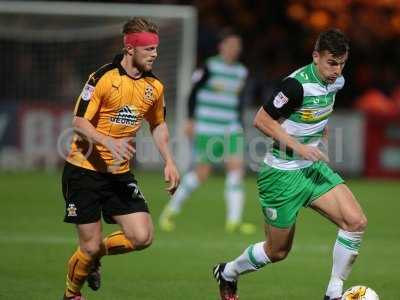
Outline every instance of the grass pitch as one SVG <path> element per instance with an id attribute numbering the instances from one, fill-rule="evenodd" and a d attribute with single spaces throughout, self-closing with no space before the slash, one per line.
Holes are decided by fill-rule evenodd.
<path id="1" fill-rule="evenodd" d="M 192 195 L 179 218 L 177 230 L 169 234 L 161 232 L 156 224 L 155 243 L 145 251 L 103 258 L 103 283 L 100 291 L 94 292 L 85 287 L 83 292 L 89 300 L 182 300 L 199 300 L 218 299 L 217 284 L 211 279 L 211 267 L 214 263 L 234 258 L 242 252 L 249 244 L 263 239 L 262 226 L 263 222 L 257 199 L 257 193 L 254 176 L 246 179 L 247 198 L 245 220 L 255 222 L 260 228 L 253 236 L 227 235 L 224 231 L 224 205 L 223 194 L 224 178 L 216 175 Z M 64 205 L 60 189 L 60 174 L 48 173 L 0 173 L 0 299 L 7 300 L 61 299 L 63 293 L 67 260 L 77 246 L 74 226 L 62 222 Z M 292 252 L 285 261 L 269 266 L 258 272 L 242 276 L 238 286 L 242 300 L 291 299 L 322 299 L 331 268 L 331 249 L 336 236 L 336 228 L 311 210 L 303 209 L 297 223 L 297 231 Z M 345 287 L 360 284 L 374 288 L 383 300 L 399 300 L 400 260 L 398 256 L 400 249 L 399 219 L 397 215 L 400 210 L 400 185 L 398 181 L 377 181 L 356 180 L 347 182 L 361 203 L 369 219 L 369 225 L 358 260 Z M 140 173 L 136 174 L 140 187 L 149 203 L 155 225 L 161 209 L 167 200 L 161 173 Z M 113 231 L 118 227 L 105 225 L 105 234 Z"/>

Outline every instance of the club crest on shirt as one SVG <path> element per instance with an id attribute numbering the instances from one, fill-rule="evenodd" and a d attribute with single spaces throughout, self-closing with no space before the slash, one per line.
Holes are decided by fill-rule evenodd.
<path id="1" fill-rule="evenodd" d="M 273 101 L 274 106 L 277 108 L 279 108 L 283 107 L 283 105 L 287 103 L 289 99 L 282 93 L 284 92 L 279 92 L 275 97 Z"/>
<path id="2" fill-rule="evenodd" d="M 154 89 L 153 86 L 149 85 L 148 84 L 145 88 L 144 95 L 144 100 L 149 102 L 153 102 L 155 99 L 154 93 Z"/>
<path id="3" fill-rule="evenodd" d="M 81 96 L 82 100 L 87 101 L 89 101 L 92 96 L 93 93 L 95 89 L 95 87 L 87 83 L 88 84 L 85 84 L 84 88 L 83 88 Z"/>

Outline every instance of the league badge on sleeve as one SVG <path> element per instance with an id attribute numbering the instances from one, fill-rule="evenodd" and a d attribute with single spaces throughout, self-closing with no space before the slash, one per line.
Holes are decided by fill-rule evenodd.
<path id="1" fill-rule="evenodd" d="M 87 101 L 89 101 L 95 89 L 95 87 L 87 83 L 84 87 L 81 96 L 82 100 Z"/>
<path id="2" fill-rule="evenodd" d="M 275 97 L 273 101 L 274 106 L 277 108 L 282 108 L 283 106 L 283 105 L 287 103 L 289 99 L 282 93 L 284 92 L 279 92 Z"/>

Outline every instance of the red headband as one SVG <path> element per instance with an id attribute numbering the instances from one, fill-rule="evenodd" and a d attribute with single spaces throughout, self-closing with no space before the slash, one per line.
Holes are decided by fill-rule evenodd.
<path id="1" fill-rule="evenodd" d="M 133 47 L 140 46 L 158 45 L 159 43 L 159 38 L 157 34 L 149 32 L 136 32 L 134 33 L 129 33 L 124 35 L 124 46 L 127 47 L 128 45 Z"/>

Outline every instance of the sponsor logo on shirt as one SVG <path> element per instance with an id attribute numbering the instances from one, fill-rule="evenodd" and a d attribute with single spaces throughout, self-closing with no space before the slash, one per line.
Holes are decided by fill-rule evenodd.
<path id="1" fill-rule="evenodd" d="M 304 108 L 300 110 L 301 119 L 305 121 L 315 121 L 324 118 L 332 113 L 333 109 L 333 105 L 328 106 L 323 108 Z"/>
<path id="2" fill-rule="evenodd" d="M 287 97 L 282 93 L 284 92 L 279 92 L 275 97 L 273 101 L 273 103 L 276 108 L 282 108 L 284 104 L 285 104 L 289 101 L 288 97 Z"/>
<path id="3" fill-rule="evenodd" d="M 139 121 L 138 115 L 134 110 L 133 108 L 127 105 L 123 107 L 118 111 L 117 116 L 110 117 L 110 121 L 113 123 L 122 125 L 131 126 L 137 125 Z"/>

